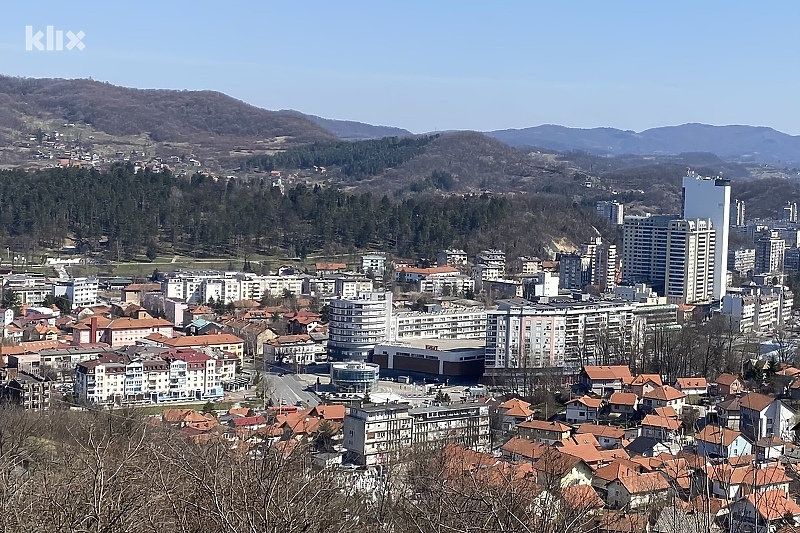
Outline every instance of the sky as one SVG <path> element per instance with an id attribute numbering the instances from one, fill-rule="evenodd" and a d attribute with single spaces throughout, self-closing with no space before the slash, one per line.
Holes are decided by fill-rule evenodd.
<path id="1" fill-rule="evenodd" d="M 131 87 L 216 90 L 266 109 L 291 109 L 326 117 L 402 127 L 417 133 L 456 129 L 488 130 L 527 127 L 548 123 L 576 127 L 612 127 L 635 130 L 692 122 L 761 125 L 800 135 L 800 2 L 777 0 L 765 2 L 727 0 L 650 2 L 614 0 L 598 1 L 430 1 L 311 1 L 95 1 L 70 1 L 9 2 L 0 13 L 0 74 L 29 77 L 88 78 Z M 65 33 L 83 31 L 83 50 L 26 50 L 26 25 L 43 32 L 48 24 Z"/>

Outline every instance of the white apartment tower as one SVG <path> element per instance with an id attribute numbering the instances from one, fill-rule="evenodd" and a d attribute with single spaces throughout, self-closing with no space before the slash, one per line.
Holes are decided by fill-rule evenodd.
<path id="1" fill-rule="evenodd" d="M 711 225 L 715 232 L 715 254 L 714 263 L 715 264 L 713 298 L 720 301 L 727 289 L 727 278 L 728 240 L 730 220 L 730 180 L 717 177 L 703 177 L 691 171 L 683 179 L 683 187 L 682 218 L 689 219 L 700 219 L 707 218 L 711 220 Z"/>
<path id="2" fill-rule="evenodd" d="M 366 361 L 370 355 L 375 345 L 390 339 L 392 314 L 392 292 L 359 292 L 355 298 L 349 299 L 333 299 L 329 305 L 329 327 L 328 356 L 335 361 Z"/>
<path id="3" fill-rule="evenodd" d="M 624 205 L 616 201 L 598 201 L 596 204 L 596 210 L 598 215 L 616 225 L 622 225 L 624 220 Z"/>
<path id="4" fill-rule="evenodd" d="M 690 220 L 675 220 L 671 222 L 668 229 L 667 250 L 667 266 L 665 282 L 665 293 L 669 303 L 687 303 L 711 301 L 713 297 L 715 266 L 715 232 L 710 219 L 692 219 Z"/>
<path id="5" fill-rule="evenodd" d="M 736 215 L 735 224 L 738 227 L 742 227 L 746 225 L 745 210 L 745 202 L 737 198 L 735 201 L 735 217 Z"/>

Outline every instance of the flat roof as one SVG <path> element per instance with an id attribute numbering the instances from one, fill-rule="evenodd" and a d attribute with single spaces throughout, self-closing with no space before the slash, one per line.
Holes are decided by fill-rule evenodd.
<path id="1" fill-rule="evenodd" d="M 437 346 L 436 351 L 445 351 L 452 352 L 476 350 L 485 348 L 485 339 L 413 339 L 404 339 L 392 342 L 383 342 L 377 346 L 408 347 L 419 349 L 426 349 L 430 346 Z"/>

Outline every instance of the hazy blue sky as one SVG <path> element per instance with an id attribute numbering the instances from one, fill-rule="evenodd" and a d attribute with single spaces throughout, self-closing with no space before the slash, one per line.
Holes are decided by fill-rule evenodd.
<path id="1" fill-rule="evenodd" d="M 399 126 L 418 132 L 440 129 L 498 129 L 552 123 L 582 127 L 607 126 L 638 130 L 656 126 L 689 122 L 763 125 L 800 135 L 800 2 L 792 1 L 541 1 L 371 1 L 151 2 L 49 2 L 9 2 L 0 15 L 0 74 L 37 77 L 81 77 L 144 88 L 213 89 L 268 109 L 290 108 L 327 117 Z M 25 51 L 25 25 L 44 30 L 48 23 L 58 29 L 86 32 L 84 51 Z"/>

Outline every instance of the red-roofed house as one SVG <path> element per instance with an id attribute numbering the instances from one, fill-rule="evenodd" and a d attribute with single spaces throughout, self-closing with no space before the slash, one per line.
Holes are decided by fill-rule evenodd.
<path id="1" fill-rule="evenodd" d="M 703 456 L 726 458 L 736 456 L 748 455 L 752 453 L 752 443 L 749 441 L 738 431 L 718 426 L 708 425 L 695 437 L 698 455 Z"/>
<path id="2" fill-rule="evenodd" d="M 644 394 L 642 404 L 645 409 L 651 411 L 660 407 L 670 407 L 674 408 L 676 412 L 680 413 L 685 403 L 686 395 L 682 392 L 668 385 L 665 385 L 654 389 Z"/>
<path id="3" fill-rule="evenodd" d="M 531 419 L 534 413 L 530 408 L 530 403 L 517 398 L 513 398 L 504 402 L 498 406 L 498 412 L 502 418 L 502 428 L 507 431 L 513 430 L 518 423 Z"/>
<path id="4" fill-rule="evenodd" d="M 618 392 L 614 392 L 609 399 L 609 404 L 612 416 L 629 417 L 636 414 L 639 403 L 639 399 L 636 394 L 632 393 Z"/>
<path id="5" fill-rule="evenodd" d="M 673 441 L 678 437 L 682 422 L 674 418 L 660 416 L 652 414 L 647 414 L 641 422 L 642 436 L 652 438 L 661 442 Z"/>
<path id="6" fill-rule="evenodd" d="M 629 367 L 621 365 L 615 366 L 586 366 L 582 369 L 580 377 L 582 384 L 590 391 L 598 396 L 609 395 L 621 391 L 625 382 L 632 379 Z"/>
<path id="7" fill-rule="evenodd" d="M 727 373 L 723 373 L 718 376 L 716 380 L 716 387 L 719 394 L 724 396 L 735 395 L 743 391 L 744 386 L 743 383 L 739 377 L 735 375 Z"/>
<path id="8" fill-rule="evenodd" d="M 772 490 L 763 493 L 751 494 L 733 504 L 730 512 L 731 520 L 733 527 L 731 531 L 735 533 L 750 531 L 758 533 L 771 533 L 776 530 L 777 524 L 790 520 L 796 524 L 800 519 L 800 506 L 782 490 Z M 793 527 L 790 531 L 797 531 Z"/>
<path id="9" fill-rule="evenodd" d="M 632 393 L 636 394 L 639 398 L 643 397 L 646 393 L 654 389 L 663 385 L 663 383 L 660 375 L 656 374 L 638 374 L 632 381 L 628 387 Z"/>
<path id="10" fill-rule="evenodd" d="M 700 395 L 704 396 L 708 394 L 708 384 L 706 378 L 702 377 L 685 377 L 683 378 L 678 378 L 675 384 L 675 388 L 687 395 Z"/>
<path id="11" fill-rule="evenodd" d="M 552 444 L 569 437 L 571 432 L 571 428 L 559 422 L 553 421 L 554 422 L 539 420 L 528 420 L 515 425 L 520 436 L 527 439 L 547 444 Z"/>
<path id="12" fill-rule="evenodd" d="M 773 435 L 785 440 L 792 440 L 791 422 L 796 413 L 793 409 L 778 399 L 758 393 L 753 392 L 745 395 L 739 399 L 740 415 L 740 431 L 752 440 L 757 440 L 764 437 Z"/>
<path id="13" fill-rule="evenodd" d="M 625 433 L 623 429 L 617 427 L 606 425 L 602 425 L 594 423 L 586 423 L 580 425 L 576 434 L 593 434 L 599 445 L 605 449 L 610 449 L 620 445 L 625 437 Z"/>
<path id="14" fill-rule="evenodd" d="M 578 424 L 586 422 L 590 422 L 598 419 L 603 403 L 602 399 L 583 396 L 582 397 L 574 399 L 566 403 L 566 422 L 572 424 Z"/>

